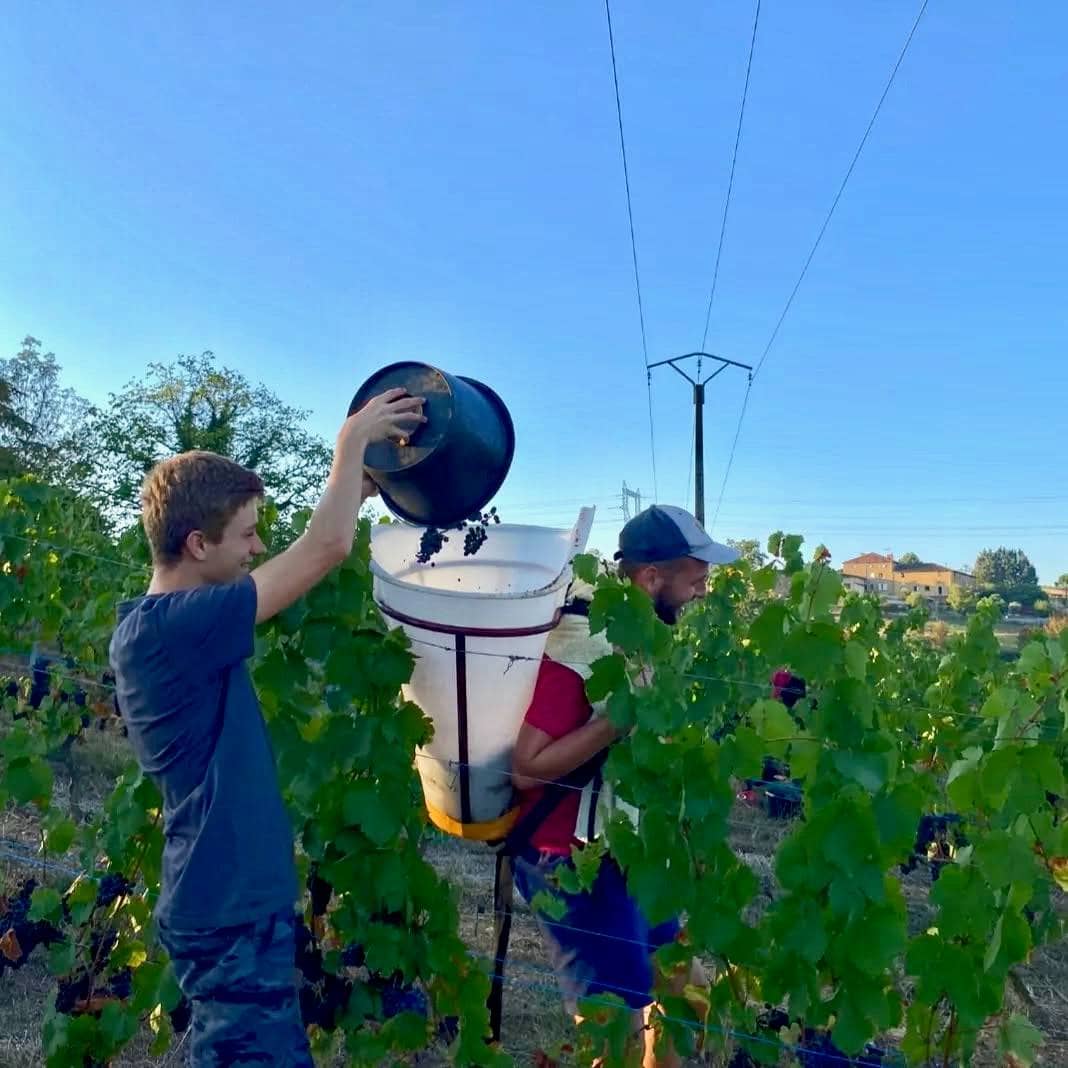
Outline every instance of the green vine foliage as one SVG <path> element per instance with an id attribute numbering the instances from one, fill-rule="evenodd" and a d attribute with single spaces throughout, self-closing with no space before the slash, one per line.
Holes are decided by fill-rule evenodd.
<path id="1" fill-rule="evenodd" d="M 413 759 L 415 747 L 430 736 L 430 722 L 399 694 L 415 662 L 402 631 L 388 631 L 370 597 L 369 524 L 363 521 L 350 560 L 305 598 L 258 631 L 253 675 L 277 753 L 279 778 L 292 820 L 302 875 L 314 875 L 329 895 L 329 908 L 313 922 L 326 973 L 345 973 L 344 948 L 360 946 L 360 968 L 330 1026 L 313 1028 L 314 1046 L 322 1053 L 346 1051 L 349 1063 L 377 1065 L 430 1044 L 438 1019 L 457 1019 L 452 1053 L 457 1063 L 487 1065 L 503 1059 L 487 1041 L 487 968 L 473 959 L 459 936 L 455 895 L 420 853 L 426 825 Z M 149 573 L 147 551 L 137 529 L 115 540 L 80 499 L 30 480 L 0 483 L 0 649 L 25 653 L 35 644 L 63 655 L 74 666 L 55 668 L 50 695 L 32 709 L 25 678 L 5 700 L 0 730 L 0 802 L 37 808 L 43 857 L 75 859 L 85 874 L 66 885 L 45 884 L 34 891 L 30 919 L 53 924 L 63 936 L 47 947 L 48 963 L 60 990 L 80 982 L 76 1006 L 42 1006 L 44 1048 L 50 1068 L 107 1064 L 142 1027 L 152 1032 L 152 1051 L 163 1053 L 173 1040 L 170 1016 L 181 998 L 150 919 L 159 884 L 162 849 L 161 800 L 132 760 L 100 812 L 83 821 L 58 800 L 53 771 L 76 762 L 85 722 L 112 712 L 105 659 L 118 600 L 144 592 Z M 384 1013 L 378 986 L 359 978 L 376 975 L 420 983 L 431 997 L 432 1019 L 416 1012 Z M 283 526 L 270 507 L 264 509 L 262 535 L 277 548 L 299 533 L 307 515 Z M 62 698 L 75 687 L 88 695 L 84 709 Z M 122 892 L 103 894 L 104 880 L 121 876 Z"/>
<path id="2" fill-rule="evenodd" d="M 1005 1012 L 1006 982 L 1038 946 L 1064 937 L 1063 894 L 1068 887 L 1068 819 L 1065 807 L 1068 635 L 1036 635 L 1012 664 L 1001 658 L 993 629 L 997 607 L 982 603 L 966 629 L 937 651 L 923 638 L 923 610 L 887 622 L 874 600 L 845 593 L 823 550 L 805 560 L 800 537 L 775 534 L 769 542 L 770 564 L 717 568 L 707 596 L 673 629 L 658 621 L 646 596 L 580 557 L 576 571 L 598 585 L 589 620 L 617 649 L 594 665 L 587 691 L 624 732 L 604 770 L 620 797 L 641 809 L 641 821 L 611 820 L 604 843 L 653 921 L 685 915 L 686 943 L 663 949 L 660 1032 L 682 1050 L 714 1047 L 731 1033 L 754 1061 L 772 1063 L 810 1027 L 851 1055 L 896 1028 L 908 1064 L 967 1064 L 984 1027 L 994 1026 L 1006 1062 L 1030 1066 L 1041 1037 L 1025 1018 Z M 316 1048 L 367 1065 L 399 1060 L 432 1042 L 440 1019 L 459 1018 L 451 1054 L 460 1064 L 494 1064 L 506 1058 L 487 1041 L 487 967 L 461 941 L 455 894 L 421 855 L 427 827 L 412 755 L 432 729 L 421 711 L 400 697 L 416 653 L 401 632 L 387 628 L 371 599 L 368 526 L 362 522 L 349 561 L 301 602 L 258 630 L 253 673 L 274 744 L 303 874 L 327 889 L 328 908 L 302 903 L 323 953 L 324 971 L 354 978 L 335 1018 L 311 1030 Z M 105 1065 L 141 1030 L 161 1053 L 173 1041 L 171 1017 L 181 998 L 151 924 L 162 850 L 160 798 L 131 761 L 102 808 L 86 814 L 74 810 L 54 776 L 72 774 L 89 723 L 111 712 L 105 661 L 117 600 L 144 591 L 149 561 L 138 530 L 116 539 L 79 498 L 26 479 L 0 484 L 0 649 L 25 653 L 36 643 L 70 658 L 54 671 L 50 694 L 34 709 L 15 668 L 0 720 L 0 803 L 36 809 L 42 855 L 85 872 L 74 881 L 46 881 L 33 892 L 32 916 L 60 932 L 42 951 L 61 991 L 78 981 L 78 1003 L 42 1005 L 44 1047 L 49 1067 Z M 730 836 L 739 783 L 760 776 L 767 757 L 783 762 L 803 789 L 803 811 L 777 849 L 771 900 Z M 928 813 L 956 813 L 966 842 L 932 887 L 930 920 L 911 928 L 898 872 L 913 860 L 918 823 Z M 588 1004 L 576 1047 L 580 1059 L 622 1063 L 630 1023 L 606 999 Z M 433 1015 L 385 1013 L 373 975 L 420 983 L 431 996 Z M 770 698 L 769 678 L 783 666 L 807 680 L 806 697 L 791 709 Z M 711 965 L 707 991 L 668 984 L 695 953 Z M 281 523 L 268 507 L 262 533 L 276 550 L 299 533 L 306 515 Z M 578 857 L 576 884 L 592 881 L 600 849 Z M 75 680 L 88 696 L 84 709 L 65 699 Z M 362 946 L 358 971 L 344 954 Z M 786 1014 L 770 1024 L 767 1005 Z"/>
<path id="3" fill-rule="evenodd" d="M 793 1023 L 828 1030 L 836 1047 L 852 1055 L 889 1030 L 905 1025 L 903 1051 L 910 1064 L 967 1064 L 984 1025 L 997 1023 L 1003 1050 L 1018 1065 L 1032 1064 L 1039 1035 L 1024 1018 L 1003 1013 L 1007 977 L 1037 947 L 1066 933 L 1055 899 L 1068 885 L 1068 814 L 1065 803 L 1068 709 L 1068 638 L 1036 636 L 1014 665 L 1002 661 L 993 629 L 997 606 L 984 605 L 941 655 L 922 638 L 923 610 L 887 624 L 875 600 L 846 593 L 823 548 L 805 563 L 800 538 L 776 534 L 768 541 L 772 562 L 756 571 L 743 562 L 715 573 L 708 596 L 672 634 L 643 597 L 584 558 L 577 571 L 599 586 L 589 614 L 593 631 L 603 630 L 618 651 L 595 664 L 587 692 L 626 734 L 604 769 L 619 796 L 642 810 L 640 825 L 618 816 L 608 825 L 607 846 L 626 871 L 629 885 L 654 921 L 684 913 L 689 944 L 659 951 L 665 975 L 694 953 L 715 963 L 710 997 L 665 997 L 661 1029 L 685 1050 L 702 1030 L 792 1040 L 797 1028 L 761 1032 L 761 1007 L 782 1006 Z M 759 778 L 767 755 L 786 762 L 805 792 L 803 815 L 778 848 L 774 869 L 779 891 L 767 909 L 754 909 L 759 880 L 731 847 L 728 821 L 739 780 Z M 934 920 L 924 930 L 910 930 L 898 872 L 912 860 L 918 824 L 925 813 L 959 814 L 968 843 L 933 886 Z M 807 697 L 790 709 L 769 697 L 769 677 L 784 666 L 807 680 Z M 778 1049 L 751 1041 L 752 1059 L 776 1062 Z M 602 1034 L 589 1044 L 606 1049 Z"/>

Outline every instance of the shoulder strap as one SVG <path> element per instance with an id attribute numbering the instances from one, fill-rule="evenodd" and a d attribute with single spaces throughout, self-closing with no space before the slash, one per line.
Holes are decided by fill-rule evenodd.
<path id="1" fill-rule="evenodd" d="M 577 768 L 546 786 L 542 795 L 534 805 L 513 828 L 504 841 L 502 852 L 514 855 L 525 847 L 534 833 L 571 791 L 581 790 L 598 776 L 609 752 L 606 747 Z"/>
<path id="2" fill-rule="evenodd" d="M 495 947 L 494 970 L 488 1004 L 492 1037 L 495 1042 L 500 1041 L 503 1006 L 503 980 L 512 920 L 513 884 L 513 859 L 529 842 L 532 835 L 572 790 L 580 790 L 599 777 L 608 752 L 607 747 L 568 774 L 546 786 L 543 794 L 506 837 L 496 857 L 494 892 L 494 915 Z"/>

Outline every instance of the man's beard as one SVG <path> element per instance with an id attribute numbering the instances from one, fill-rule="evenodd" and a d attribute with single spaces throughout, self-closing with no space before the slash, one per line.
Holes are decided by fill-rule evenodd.
<path id="1" fill-rule="evenodd" d="M 661 621 L 670 626 L 674 626 L 678 620 L 680 608 L 667 601 L 662 594 L 658 594 L 654 599 L 654 609 L 657 616 Z"/>

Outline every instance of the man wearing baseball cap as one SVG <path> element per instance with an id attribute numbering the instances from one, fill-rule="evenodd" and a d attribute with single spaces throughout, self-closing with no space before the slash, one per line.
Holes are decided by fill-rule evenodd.
<path id="1" fill-rule="evenodd" d="M 643 1013 L 653 1001 L 653 953 L 679 936 L 679 922 L 651 925 L 627 889 L 624 874 L 611 858 L 605 858 L 591 890 L 576 894 L 561 893 L 556 884 L 554 870 L 571 862 L 571 850 L 599 834 L 599 795 L 603 805 L 608 784 L 600 784 L 599 763 L 619 735 L 608 719 L 596 714 L 586 696 L 584 682 L 591 662 L 611 651 L 602 634 L 591 637 L 583 608 L 594 591 L 573 589 L 558 634 L 551 635 L 530 708 L 515 743 L 512 774 L 521 799 L 519 825 L 512 841 L 516 887 L 529 904 L 543 890 L 561 898 L 566 910 L 561 918 L 537 917 L 568 1008 L 575 1014 L 581 997 L 614 993 L 635 1013 L 635 1039 L 643 1048 L 643 1068 L 667 1068 L 680 1063 L 673 1049 L 654 1050 L 652 1031 L 643 1030 Z M 684 606 L 706 594 L 710 565 L 733 562 L 740 554 L 711 540 L 693 516 L 679 507 L 653 506 L 629 521 L 621 532 L 617 556 L 621 574 L 650 596 L 658 616 L 672 626 Z M 695 961 L 689 981 L 702 985 L 705 975 Z"/>
<path id="2" fill-rule="evenodd" d="M 734 562 L 741 555 L 737 550 L 713 541 L 694 517 L 682 508 L 666 505 L 654 505 L 632 518 L 621 531 L 615 559 L 619 561 L 620 574 L 648 593 L 661 620 L 670 625 L 676 623 L 682 607 L 706 594 L 710 566 Z"/>

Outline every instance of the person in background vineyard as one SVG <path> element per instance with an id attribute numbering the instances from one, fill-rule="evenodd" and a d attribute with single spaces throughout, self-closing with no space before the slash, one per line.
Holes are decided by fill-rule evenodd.
<path id="1" fill-rule="evenodd" d="M 682 927 L 677 919 L 652 926 L 627 889 L 624 875 L 613 859 L 604 859 L 591 890 L 576 894 L 563 893 L 553 884 L 553 872 L 570 863 L 571 851 L 599 835 L 598 795 L 607 790 L 595 770 L 580 795 L 578 788 L 562 789 L 555 806 L 545 813 L 546 782 L 561 780 L 585 766 L 595 766 L 619 736 L 615 727 L 589 705 L 584 686 L 585 667 L 611 650 L 602 636 L 591 636 L 585 620 L 592 591 L 575 583 L 560 626 L 550 636 L 532 702 L 518 735 L 513 758 L 513 781 L 521 797 L 518 827 L 525 840 L 514 856 L 516 886 L 528 904 L 542 891 L 562 899 L 567 911 L 555 918 L 537 914 L 569 1012 L 576 1014 L 580 997 L 615 993 L 635 1012 L 635 1034 L 643 1033 L 643 1068 L 664 1068 L 680 1064 L 674 1050 L 658 1056 L 647 1020 L 654 980 L 652 954 L 678 938 Z M 685 606 L 706 595 L 710 565 L 737 560 L 737 550 L 714 543 L 692 515 L 680 508 L 654 505 L 631 520 L 621 531 L 618 554 L 620 574 L 650 596 L 659 619 L 674 626 Z M 707 985 L 700 964 L 694 960 L 689 974 L 680 976 L 681 984 Z"/>
<path id="2" fill-rule="evenodd" d="M 254 472 L 211 452 L 195 451 L 171 457 L 151 469 L 142 488 L 142 521 L 153 556 L 153 573 L 147 594 L 118 606 L 118 623 L 109 646 L 117 697 L 137 760 L 162 791 L 165 846 L 156 921 L 184 994 L 192 1003 L 190 1064 L 197 1068 L 257 1062 L 308 1068 L 313 1064 L 301 1020 L 294 977 L 296 880 L 292 831 L 277 783 L 273 753 L 246 664 L 254 649 L 254 627 L 296 601 L 345 560 L 351 549 L 359 506 L 376 489 L 364 473 L 364 450 L 368 443 L 407 433 L 421 416 L 422 400 L 391 389 L 346 420 L 338 436 L 328 483 L 303 535 L 281 553 L 252 570 L 252 561 L 266 550 L 256 530 L 264 484 Z"/>

